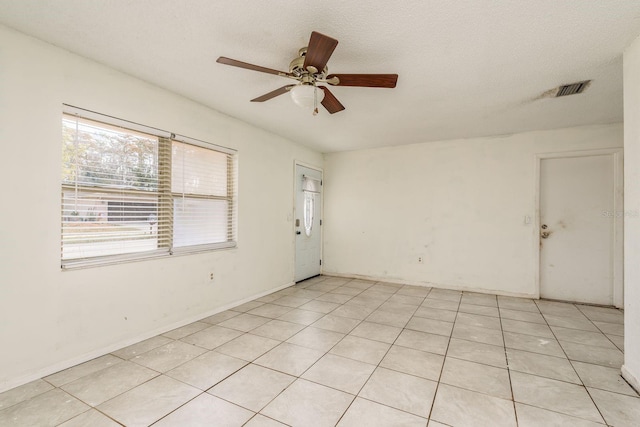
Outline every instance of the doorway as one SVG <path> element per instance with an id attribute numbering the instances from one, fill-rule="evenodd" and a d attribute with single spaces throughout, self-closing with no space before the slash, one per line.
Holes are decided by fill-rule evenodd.
<path id="1" fill-rule="evenodd" d="M 622 305 L 622 227 L 621 152 L 617 150 L 599 150 L 590 152 L 538 156 L 539 178 L 538 204 L 539 208 L 538 238 L 539 270 L 539 292 L 541 298 L 602 305 Z"/>
<path id="2" fill-rule="evenodd" d="M 322 171 L 296 163 L 295 168 L 295 210 L 294 221 L 295 243 L 295 268 L 294 281 L 298 282 L 317 275 L 321 274 L 321 240 L 322 186 Z"/>

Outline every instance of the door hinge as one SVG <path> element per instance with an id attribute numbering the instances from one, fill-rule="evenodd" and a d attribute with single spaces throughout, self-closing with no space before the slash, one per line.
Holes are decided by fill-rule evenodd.
<path id="1" fill-rule="evenodd" d="M 322 219 L 320 219 L 320 226 L 322 226 Z"/>
<path id="2" fill-rule="evenodd" d="M 320 265 L 322 265 L 322 260 L 320 260 Z"/>

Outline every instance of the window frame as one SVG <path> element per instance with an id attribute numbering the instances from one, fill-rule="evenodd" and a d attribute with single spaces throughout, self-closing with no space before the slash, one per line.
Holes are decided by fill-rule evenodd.
<path id="1" fill-rule="evenodd" d="M 173 191 L 171 184 L 171 173 L 163 177 L 161 169 L 166 170 L 166 166 L 158 165 L 158 189 L 154 191 L 131 189 L 114 189 L 106 187 L 81 185 L 79 186 L 61 183 L 59 187 L 61 194 L 61 208 L 63 208 L 64 191 L 79 188 L 85 191 L 100 193 L 127 193 L 148 196 L 155 196 L 158 204 L 163 197 L 169 199 L 169 204 L 173 206 L 174 197 L 199 198 L 210 200 L 224 200 L 228 203 L 227 222 L 227 241 L 222 242 L 173 247 L 173 233 L 174 223 L 173 208 L 169 209 L 171 212 L 168 219 L 170 225 L 168 230 L 170 234 L 168 243 L 161 247 L 158 241 L 158 247 L 154 250 L 70 259 L 62 259 L 62 250 L 64 234 L 61 227 L 60 241 L 60 251 L 61 270 L 67 270 L 146 260 L 174 256 L 237 248 L 237 225 L 238 221 L 237 208 L 238 154 L 236 150 L 174 133 L 66 104 L 63 104 L 61 117 L 72 116 L 135 132 L 139 132 L 158 138 L 158 150 L 172 150 L 173 141 L 210 150 L 227 155 L 227 175 L 226 196 L 209 196 L 185 194 Z M 63 209 L 60 209 L 60 224 L 64 225 Z M 173 167 L 169 159 L 169 170 Z M 159 209 L 158 215 L 162 214 Z"/>

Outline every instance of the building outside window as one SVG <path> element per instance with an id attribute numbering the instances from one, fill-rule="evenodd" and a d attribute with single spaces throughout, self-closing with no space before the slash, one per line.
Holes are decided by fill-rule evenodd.
<path id="1" fill-rule="evenodd" d="M 62 119 L 62 182 L 61 186 L 62 224 L 61 259 L 63 268 L 232 247 L 236 245 L 235 237 L 236 199 L 235 189 L 236 155 L 234 151 L 155 129 L 66 106 Z"/>

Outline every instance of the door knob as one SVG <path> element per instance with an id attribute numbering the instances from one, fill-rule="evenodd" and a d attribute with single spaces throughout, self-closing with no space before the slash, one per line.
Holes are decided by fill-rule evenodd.
<path id="1" fill-rule="evenodd" d="M 550 233 L 548 232 L 542 232 L 541 234 L 541 238 L 545 239 L 549 237 Z"/>
<path id="2" fill-rule="evenodd" d="M 296 231 L 296 235 L 300 235 L 301 233 L 301 231 Z"/>
<path id="3" fill-rule="evenodd" d="M 547 229 L 549 227 L 545 224 L 544 224 L 540 227 L 543 229 Z"/>

